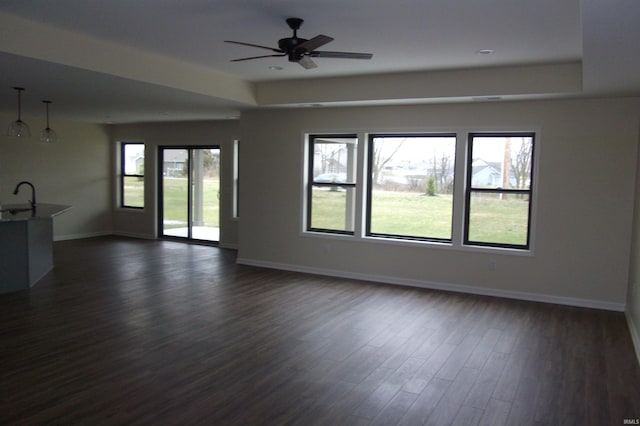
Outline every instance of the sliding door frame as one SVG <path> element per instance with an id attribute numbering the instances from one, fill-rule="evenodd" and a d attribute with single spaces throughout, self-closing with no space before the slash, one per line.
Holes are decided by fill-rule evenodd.
<path id="1" fill-rule="evenodd" d="M 162 145 L 158 146 L 158 204 L 157 208 L 158 214 L 158 236 L 163 239 L 194 242 L 212 245 L 219 245 L 219 240 L 206 240 L 193 238 L 192 230 L 193 214 L 193 186 L 192 182 L 193 176 L 193 150 L 200 149 L 217 149 L 220 153 L 221 159 L 221 147 L 219 144 L 205 145 L 179 145 Z M 187 230 L 187 237 L 164 235 L 164 152 L 171 149 L 186 150 L 187 152 Z M 220 211 L 217 216 L 220 229 Z M 219 188 L 217 198 L 219 203 L 220 198 L 219 195 L 221 188 Z M 219 179 L 221 179 L 220 168 L 218 172 Z"/>

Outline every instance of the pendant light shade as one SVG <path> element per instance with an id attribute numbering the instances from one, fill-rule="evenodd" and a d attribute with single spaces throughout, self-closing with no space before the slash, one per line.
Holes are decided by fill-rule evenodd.
<path id="1" fill-rule="evenodd" d="M 41 131 L 40 136 L 40 140 L 45 143 L 53 143 L 57 141 L 57 135 L 55 131 L 50 127 L 49 120 L 49 106 L 52 102 L 48 100 L 41 101 L 46 104 L 46 128 Z"/>
<path id="2" fill-rule="evenodd" d="M 28 124 L 21 120 L 21 92 L 25 89 L 20 87 L 14 87 L 15 90 L 18 91 L 18 119 L 10 124 L 7 130 L 7 134 L 9 137 L 22 138 L 28 138 L 32 135 Z"/>

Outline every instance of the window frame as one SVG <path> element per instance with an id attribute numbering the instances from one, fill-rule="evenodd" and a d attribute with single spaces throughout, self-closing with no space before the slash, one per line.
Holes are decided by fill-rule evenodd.
<path id="1" fill-rule="evenodd" d="M 144 192 L 145 184 L 144 180 L 145 174 L 132 174 L 126 173 L 126 166 L 125 168 L 126 159 L 125 154 L 126 150 L 126 146 L 131 145 L 141 145 L 143 148 L 143 153 L 146 149 L 144 142 L 120 142 L 120 194 L 119 204 L 121 208 L 140 210 L 144 210 L 145 208 Z M 133 206 L 125 204 L 125 180 L 129 177 L 142 178 L 143 184 L 143 195 L 142 206 Z M 146 162 L 146 155 L 145 157 L 145 164 Z"/>
<path id="2" fill-rule="evenodd" d="M 232 201 L 232 210 L 231 214 L 232 220 L 239 220 L 240 216 L 240 204 L 239 200 L 240 190 L 240 140 L 233 140 L 233 153 L 232 172 L 233 176 Z"/>
<path id="3" fill-rule="evenodd" d="M 531 250 L 531 239 L 535 181 L 536 149 L 537 141 L 536 132 L 506 132 L 469 132 L 467 136 L 467 149 L 465 167 L 465 203 L 463 213 L 463 245 L 473 247 L 482 247 L 521 250 Z M 473 171 L 473 139 L 476 137 L 531 137 L 531 143 L 529 189 L 507 188 L 473 188 L 472 183 Z M 469 237 L 470 225 L 471 199 L 472 193 L 528 195 L 527 223 L 526 244 L 521 244 L 498 243 L 470 240 Z"/>
<path id="4" fill-rule="evenodd" d="M 312 227 L 313 186 L 319 187 L 353 188 L 354 194 L 357 188 L 358 176 L 357 166 L 354 175 L 354 182 L 344 182 L 340 183 L 336 182 L 314 182 L 314 178 L 315 140 L 322 138 L 331 138 L 354 139 L 356 142 L 356 149 L 358 149 L 359 139 L 358 135 L 354 133 L 334 133 L 329 134 L 315 133 L 307 135 L 307 171 L 306 194 L 306 215 L 305 232 L 333 234 L 355 236 L 355 231 L 342 230 Z M 354 200 L 354 210 L 358 208 Z M 356 150 L 356 158 L 358 154 Z"/>
<path id="5" fill-rule="evenodd" d="M 459 139 L 457 132 L 440 132 L 408 133 L 399 132 L 397 133 L 369 133 L 367 141 L 367 165 L 366 163 L 367 184 L 365 198 L 365 237 L 374 238 L 379 238 L 395 240 L 403 240 L 452 244 L 454 231 L 455 198 L 456 188 L 456 162 L 457 146 Z M 429 237 L 371 232 L 372 219 L 373 183 L 374 139 L 379 137 L 398 138 L 427 138 L 450 137 L 454 138 L 454 147 L 453 158 L 454 162 L 453 168 L 451 220 L 450 238 Z"/>
<path id="6" fill-rule="evenodd" d="M 539 166 L 542 143 L 541 129 L 537 126 L 527 125 L 523 126 L 473 126 L 451 126 L 432 128 L 356 129 L 332 129 L 323 134 L 323 129 L 304 130 L 301 135 L 301 161 L 303 165 L 300 182 L 301 205 L 299 229 L 301 236 L 315 238 L 347 239 L 353 241 L 413 247 L 430 247 L 442 250 L 489 253 L 499 253 L 518 256 L 534 256 L 536 240 L 536 226 Z M 396 235 L 380 235 L 371 233 L 367 223 L 371 206 L 368 193 L 371 182 L 370 161 L 372 148 L 369 143 L 371 135 L 380 136 L 398 135 L 403 136 L 425 135 L 444 136 L 454 136 L 456 141 L 453 183 L 453 206 L 451 239 L 442 240 L 419 237 L 415 238 Z M 529 190 L 509 189 L 495 192 L 523 191 L 528 193 L 526 244 L 490 243 L 468 239 L 470 200 L 468 180 L 473 176 L 468 171 L 472 149 L 471 138 L 478 136 L 510 136 L 514 137 L 527 136 L 532 138 L 532 143 Z M 355 185 L 353 202 L 354 214 L 353 231 L 343 231 L 310 227 L 311 221 L 312 183 L 313 164 L 311 140 L 320 137 L 347 137 L 355 139 L 357 148 L 354 175 Z M 346 186 L 343 182 L 334 186 Z M 322 185 L 333 186 L 329 182 Z"/>

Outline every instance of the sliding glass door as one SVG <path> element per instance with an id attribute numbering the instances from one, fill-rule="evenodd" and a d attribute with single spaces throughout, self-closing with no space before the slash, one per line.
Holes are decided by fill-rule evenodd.
<path id="1" fill-rule="evenodd" d="M 162 174 L 159 198 L 160 226 L 160 235 L 164 237 L 213 242 L 218 242 L 220 230 L 219 223 L 220 160 L 220 146 L 173 146 L 171 147 L 160 147 L 159 154 L 160 168 Z"/>

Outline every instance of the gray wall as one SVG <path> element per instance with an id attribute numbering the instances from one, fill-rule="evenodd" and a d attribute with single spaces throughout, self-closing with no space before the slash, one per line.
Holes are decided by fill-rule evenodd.
<path id="1" fill-rule="evenodd" d="M 640 151 L 637 162 L 636 180 L 634 220 L 632 236 L 632 244 L 630 258 L 630 273 L 627 304 L 627 316 L 628 322 L 638 358 L 640 362 Z"/>
<path id="2" fill-rule="evenodd" d="M 625 307 L 629 273 L 629 252 L 634 201 L 640 98 L 479 103 L 359 108 L 303 108 L 295 110 L 253 110 L 242 115 L 241 189 L 240 202 L 242 217 L 239 245 L 239 262 L 250 264 L 391 282 L 620 310 Z M 473 250 L 438 246 L 433 244 L 383 243 L 351 237 L 308 236 L 301 233 L 303 193 L 303 137 L 306 132 L 434 130 L 538 130 L 539 174 L 535 216 L 534 250 L 529 256 L 497 250 Z M 495 271 L 490 268 L 490 261 L 495 261 Z"/>
<path id="3" fill-rule="evenodd" d="M 171 123 L 157 123 L 122 125 L 114 126 L 112 137 L 112 150 L 114 157 L 118 155 L 117 144 L 122 141 L 135 142 L 144 142 L 146 146 L 145 159 L 145 207 L 143 211 L 115 208 L 114 213 L 114 232 L 119 234 L 145 238 L 156 238 L 157 234 L 158 211 L 157 207 L 158 193 L 158 145 L 221 145 L 221 169 L 220 224 L 221 228 L 220 245 L 224 247 L 236 248 L 238 239 L 238 221 L 232 218 L 232 181 L 233 141 L 239 139 L 239 120 L 223 120 L 218 121 Z M 113 191 L 116 199 L 117 178 L 117 174 L 114 178 Z"/>
<path id="4" fill-rule="evenodd" d="M 15 115 L 0 114 L 0 121 L 2 128 L 0 134 L 0 202 L 4 204 L 23 203 L 30 199 L 30 189 L 24 186 L 17 196 L 12 194 L 15 185 L 22 180 L 32 181 L 36 188 L 37 201 L 74 206 L 72 210 L 57 217 L 54 221 L 54 239 L 65 239 L 107 234 L 111 233 L 111 217 L 112 195 L 111 187 L 112 163 L 109 129 L 107 125 L 86 124 L 52 119 L 51 125 L 59 135 L 59 142 L 49 145 L 39 142 L 39 133 L 45 126 L 44 117 L 22 117 L 30 126 L 33 135 L 30 139 L 20 140 L 8 138 L 5 131 L 9 123 L 16 119 Z"/>
<path id="5" fill-rule="evenodd" d="M 358 108 L 312 108 L 245 111 L 241 121 L 149 124 L 110 126 L 55 120 L 52 124 L 61 137 L 56 145 L 41 145 L 37 136 L 45 117 L 26 117 L 35 135 L 29 140 L 13 140 L 0 133 L 0 202 L 5 204 L 26 202 L 30 191 L 23 190 L 17 197 L 11 193 L 17 181 L 30 180 L 36 185 L 39 201 L 71 205 L 75 208 L 54 220 L 56 240 L 114 233 L 152 238 L 156 235 L 157 209 L 157 146 L 167 144 L 220 144 L 222 148 L 222 245 L 239 246 L 239 262 L 391 282 L 623 310 L 625 306 L 636 345 L 640 353 L 640 182 L 636 174 L 640 166 L 638 152 L 640 121 L 640 98 L 456 104 Z M 308 237 L 301 232 L 302 215 L 303 137 L 306 132 L 436 130 L 522 130 L 538 129 L 540 154 L 533 253 L 523 256 L 500 251 L 455 249 L 427 244 L 378 243 L 355 238 Z M 143 141 L 147 144 L 146 205 L 144 212 L 133 212 L 116 208 L 116 174 L 117 141 Z M 231 146 L 235 139 L 241 139 L 241 196 L 242 229 L 231 216 Z M 13 114 L 0 114 L 3 126 L 16 119 Z M 490 270 L 489 261 L 495 261 L 496 270 Z"/>

